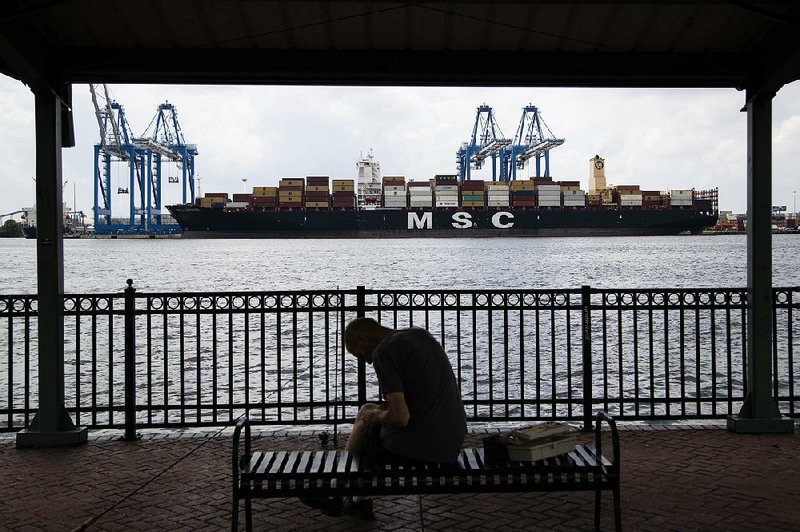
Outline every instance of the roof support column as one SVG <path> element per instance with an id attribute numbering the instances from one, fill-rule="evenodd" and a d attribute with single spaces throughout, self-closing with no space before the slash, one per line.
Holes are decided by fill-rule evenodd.
<path id="1" fill-rule="evenodd" d="M 758 91 L 753 94 L 747 93 L 747 185 L 748 193 L 747 216 L 747 353 L 747 394 L 739 414 L 728 418 L 728 431 L 740 433 L 793 432 L 792 418 L 782 417 L 772 393 L 772 309 L 773 303 L 772 280 L 772 235 L 771 230 L 772 184 L 771 167 L 772 147 L 771 140 L 773 91 Z"/>
<path id="2" fill-rule="evenodd" d="M 64 406 L 64 289 L 62 187 L 61 151 L 62 147 L 62 102 L 49 87 L 34 88 L 35 101 L 37 243 L 38 323 L 38 410 L 29 428 L 18 432 L 16 441 L 17 447 L 40 447 L 78 445 L 87 441 L 87 430 L 74 425 Z"/>

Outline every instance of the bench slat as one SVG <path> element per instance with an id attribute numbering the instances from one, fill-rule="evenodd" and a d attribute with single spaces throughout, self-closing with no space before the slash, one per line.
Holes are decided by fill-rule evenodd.
<path id="1" fill-rule="evenodd" d="M 270 455 L 273 453 L 255 452 L 249 457 L 244 467 L 241 470 L 242 475 L 248 475 L 257 470 L 259 465 L 266 455 Z"/>
<path id="2" fill-rule="evenodd" d="M 268 472 L 269 475 L 276 475 L 280 471 L 283 464 L 288 453 L 287 451 L 280 451 L 276 453 Z"/>
<path id="3" fill-rule="evenodd" d="M 309 466 L 311 462 L 312 454 L 313 456 L 313 451 L 303 451 L 298 462 L 297 471 L 303 473 L 308 473 Z"/>
<path id="4" fill-rule="evenodd" d="M 576 447 L 576 451 L 581 457 L 584 461 L 588 467 L 597 467 L 598 464 L 594 455 L 588 451 L 584 445 L 580 445 Z"/>
<path id="5" fill-rule="evenodd" d="M 314 453 L 314 457 L 310 467 L 310 472 L 315 475 L 319 475 L 322 472 L 321 469 L 324 463 L 323 460 L 326 455 L 324 451 Z"/>
<path id="6" fill-rule="evenodd" d="M 324 451 L 324 461 L 323 468 L 320 473 L 329 474 L 333 473 L 336 456 L 336 451 Z"/>
<path id="7" fill-rule="evenodd" d="M 343 451 L 340 453 L 338 453 L 338 462 L 336 470 L 337 473 L 340 474 L 347 472 L 347 467 L 350 457 L 350 453 L 347 451 Z"/>
<path id="8" fill-rule="evenodd" d="M 591 452 L 594 457 L 597 457 L 598 455 L 595 444 L 593 443 L 587 443 L 585 448 Z M 600 456 L 601 464 L 608 467 L 613 464 L 604 456 Z"/>

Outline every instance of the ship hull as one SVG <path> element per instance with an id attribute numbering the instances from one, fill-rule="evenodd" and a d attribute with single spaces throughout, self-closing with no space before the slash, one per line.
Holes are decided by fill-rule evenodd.
<path id="1" fill-rule="evenodd" d="M 225 211 L 221 209 L 201 208 L 190 205 L 179 205 L 167 207 L 181 226 L 184 238 L 432 238 L 465 237 L 472 238 L 655 235 L 673 235 L 687 232 L 698 233 L 716 222 L 716 215 L 688 209 L 555 209 L 551 210 L 502 208 L 495 210 L 486 209 L 418 210 L 361 210 Z"/>

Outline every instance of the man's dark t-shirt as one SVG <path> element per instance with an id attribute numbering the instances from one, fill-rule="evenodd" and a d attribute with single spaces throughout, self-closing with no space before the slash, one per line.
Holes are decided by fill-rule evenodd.
<path id="1" fill-rule="evenodd" d="M 381 427 L 381 440 L 385 448 L 393 453 L 416 460 L 445 463 L 455 461 L 463 444 L 466 431 L 466 421 L 463 405 L 451 365 L 441 345 L 424 329 L 414 327 L 389 334 L 373 352 L 373 363 L 382 393 L 403 392 L 410 414 L 409 424 L 403 428 Z"/>

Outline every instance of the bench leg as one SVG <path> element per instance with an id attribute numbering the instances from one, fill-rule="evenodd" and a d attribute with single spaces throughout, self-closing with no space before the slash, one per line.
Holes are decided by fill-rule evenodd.
<path id="1" fill-rule="evenodd" d="M 238 532 L 239 502 L 238 494 L 235 487 L 233 493 L 232 501 L 231 526 L 231 532 Z"/>
<path id="2" fill-rule="evenodd" d="M 621 506 L 620 493 L 620 488 L 618 484 L 613 491 L 614 504 L 615 524 L 615 530 L 618 532 L 622 532 Z"/>
<path id="3" fill-rule="evenodd" d="M 248 496 L 245 500 L 245 506 L 246 532 L 252 532 L 253 529 L 252 524 L 252 502 L 251 497 Z"/>

